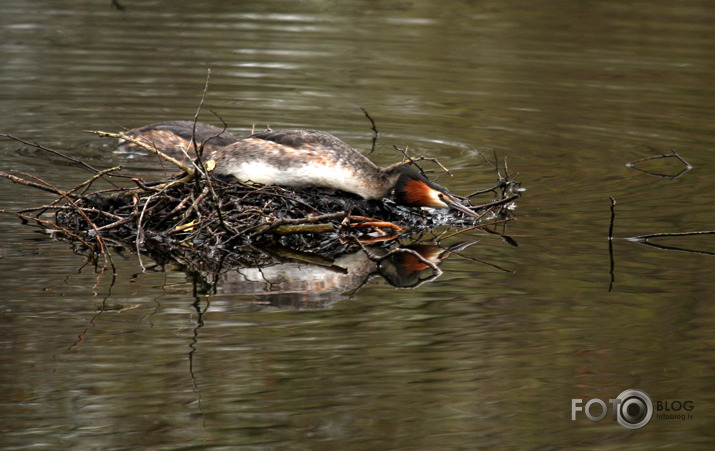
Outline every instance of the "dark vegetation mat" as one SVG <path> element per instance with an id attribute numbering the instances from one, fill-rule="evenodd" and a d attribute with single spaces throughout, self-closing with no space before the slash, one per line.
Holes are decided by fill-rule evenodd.
<path id="1" fill-rule="evenodd" d="M 12 212 L 4 211 L 52 232 L 55 237 L 71 242 L 77 252 L 87 255 L 98 268 L 113 268 L 112 255 L 128 251 L 150 257 L 159 267 L 178 262 L 184 270 L 206 273 L 224 269 L 270 265 L 286 258 L 304 260 L 314 257 L 328 260 L 367 246 L 398 247 L 423 240 L 427 235 L 433 241 L 477 228 L 496 234 L 498 225 L 514 219 L 512 211 L 520 191 L 519 183 L 509 179 L 506 169 L 494 166 L 498 181 L 494 186 L 461 199 L 467 204 L 472 197 L 480 196 L 481 204 L 469 207 L 480 216 L 476 218 L 445 210 L 428 211 L 397 205 L 392 200 L 367 201 L 349 193 L 314 188 L 288 189 L 277 186 L 249 185 L 213 176 L 200 157 L 190 164 L 183 163 L 137 142 L 141 146 L 176 165 L 180 171 L 179 175 L 165 180 L 149 181 L 125 174 L 120 166 L 101 170 L 52 149 L 8 135 L 4 136 L 62 157 L 93 174 L 86 181 L 70 189 L 61 189 L 53 183 L 33 174 L 0 172 L 0 177 L 54 194 L 54 200 L 46 204 Z M 131 139 L 121 134 L 95 132 L 103 136 Z"/>

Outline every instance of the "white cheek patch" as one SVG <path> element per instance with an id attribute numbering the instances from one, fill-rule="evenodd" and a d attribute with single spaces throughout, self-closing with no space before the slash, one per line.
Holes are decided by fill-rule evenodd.
<path id="1" fill-rule="evenodd" d="M 435 190 L 431 190 L 429 193 L 430 199 L 432 203 L 429 207 L 438 208 L 449 208 L 449 205 L 443 201 L 440 197 L 441 192 L 440 194 L 439 192 Z"/>

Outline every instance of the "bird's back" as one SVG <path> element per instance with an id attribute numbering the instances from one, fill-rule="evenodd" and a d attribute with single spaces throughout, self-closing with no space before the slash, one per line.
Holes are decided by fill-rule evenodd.
<path id="1" fill-rule="evenodd" d="M 373 163 L 359 152 L 329 133 L 312 130 L 270 130 L 254 134 L 222 149 L 214 155 L 217 174 L 231 175 L 242 181 L 289 186 L 313 186 L 331 188 L 355 193 L 367 199 L 374 199 L 384 197 L 392 187 L 385 178 L 384 170 Z"/>

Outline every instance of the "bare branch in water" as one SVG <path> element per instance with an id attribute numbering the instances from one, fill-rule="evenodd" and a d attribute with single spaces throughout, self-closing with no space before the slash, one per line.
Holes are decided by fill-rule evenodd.
<path id="1" fill-rule="evenodd" d="M 14 183 L 20 184 L 45 191 L 54 194 L 60 194 L 57 190 L 45 184 L 29 181 L 13 175 L 4 172 L 0 172 L 0 176 L 12 181 Z"/>
<path id="2" fill-rule="evenodd" d="M 672 154 L 662 154 L 657 156 L 642 158 L 626 164 L 627 167 L 634 169 L 647 174 L 659 177 L 675 179 L 694 168 L 686 160 L 679 155 L 675 149 L 671 149 Z M 666 174 L 650 171 L 637 167 L 637 164 L 642 162 L 660 159 L 664 159 L 667 158 L 674 158 L 680 161 L 685 166 L 682 170 L 676 174 Z"/>
<path id="3" fill-rule="evenodd" d="M 715 231 L 707 231 L 678 232 L 668 233 L 658 233 L 648 234 L 627 238 L 626 239 L 630 241 L 660 249 L 685 252 L 689 253 L 705 255 L 715 255 L 715 252 L 705 251 L 694 249 L 690 249 L 673 246 L 668 246 L 651 242 L 649 241 L 654 238 L 675 237 L 682 237 L 693 236 L 710 235 L 715 234 Z"/>
<path id="4" fill-rule="evenodd" d="M 369 114 L 365 108 L 361 107 L 360 107 L 364 114 L 370 122 L 371 124 L 371 128 L 374 134 L 372 139 L 372 143 L 371 150 L 368 154 L 368 155 L 372 154 L 375 150 L 376 144 L 378 138 L 379 132 L 373 119 Z"/>
<path id="5" fill-rule="evenodd" d="M 615 263 L 613 251 L 613 233 L 615 217 L 615 208 L 616 202 L 614 198 L 610 196 L 611 208 L 611 213 L 609 229 L 608 236 L 609 247 L 610 269 L 610 280 L 609 287 L 608 291 L 611 292 L 613 288 L 615 281 Z"/>
<path id="6" fill-rule="evenodd" d="M 74 163 L 76 166 L 81 167 L 95 174 L 103 172 L 96 168 L 79 159 L 67 155 L 59 151 L 42 145 L 36 142 L 31 142 L 9 134 L 0 134 L 0 136 L 5 137 L 29 146 L 52 154 Z M 109 174 L 116 177 L 124 177 L 126 176 L 115 174 Z M 110 180 L 106 180 L 110 183 L 116 187 Z"/>

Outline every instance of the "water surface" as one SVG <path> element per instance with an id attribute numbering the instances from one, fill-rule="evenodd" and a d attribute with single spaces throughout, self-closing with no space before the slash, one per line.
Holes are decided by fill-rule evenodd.
<path id="1" fill-rule="evenodd" d="M 3 214 L 0 241 L 0 331 L 1 445 L 6 448 L 230 448 L 453 449 L 499 447 L 650 448 L 661 444 L 693 448 L 711 442 L 715 377 L 712 236 L 661 239 L 656 243 L 698 251 L 666 250 L 626 240 L 641 234 L 714 229 L 713 141 L 715 8 L 708 2 L 466 2 L 448 6 L 428 1 L 348 2 L 137 2 L 124 0 L 122 12 L 107 2 L 5 2 L 0 9 L 0 131 L 60 149 L 101 168 L 120 164 L 147 177 L 163 173 L 148 160 L 114 153 L 112 143 L 80 132 L 85 129 L 120 130 L 163 120 L 194 118 L 209 67 L 212 81 L 200 119 L 245 135 L 254 126 L 313 128 L 330 131 L 362 151 L 369 151 L 372 134 L 360 107 L 369 111 L 381 132 L 373 159 L 382 165 L 400 160 L 392 145 L 439 158 L 456 176 L 439 180 L 460 195 L 491 185 L 497 176 L 476 152 L 503 160 L 527 189 L 506 232 L 520 244 L 513 248 L 496 236 L 475 232 L 451 239 L 479 241 L 441 264 L 444 275 L 413 290 L 397 289 L 376 278 L 319 309 L 283 310 L 270 307 L 253 293 L 207 292 L 195 277 L 170 266 L 159 272 L 130 253 L 115 256 L 117 275 L 101 274 L 68 246 Z M 644 389 L 656 400 L 693 400 L 693 420 L 653 420 L 645 428 L 632 432 L 611 421 L 571 420 L 571 398 L 612 398 L 628 388 Z M 88 175 L 56 158 L 5 139 L 0 144 L 0 169 L 31 172 L 69 189 Z M 658 177 L 626 167 L 627 162 L 676 150 L 694 167 L 677 177 Z M 4 181 L 0 208 L 14 210 L 50 201 L 44 194 Z M 607 241 L 611 196 L 617 201 L 612 256 Z M 676 175 L 682 166 L 672 159 L 648 164 Z"/>

